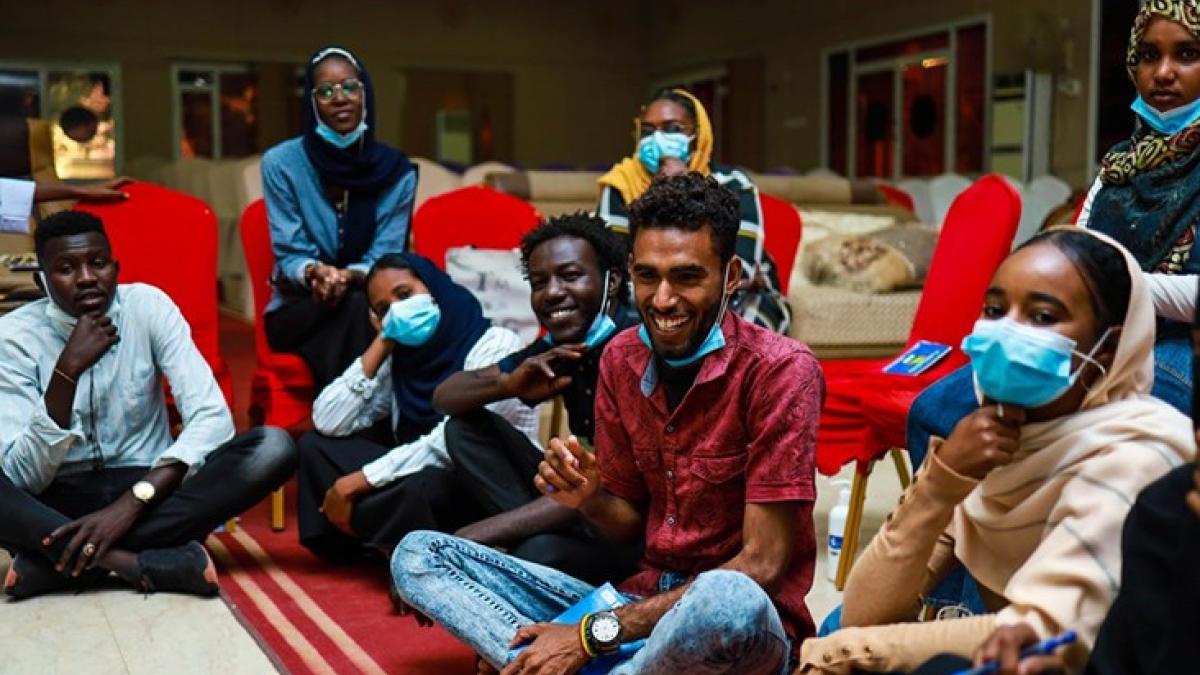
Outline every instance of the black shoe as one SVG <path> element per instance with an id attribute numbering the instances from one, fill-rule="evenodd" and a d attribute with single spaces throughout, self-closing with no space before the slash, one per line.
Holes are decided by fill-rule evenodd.
<path id="1" fill-rule="evenodd" d="M 4 593 L 15 600 L 20 600 L 51 592 L 74 589 L 79 586 L 78 581 L 58 572 L 50 561 L 35 555 L 16 555 L 11 562 L 4 583 Z"/>
<path id="2" fill-rule="evenodd" d="M 170 592 L 206 596 L 216 596 L 219 591 L 216 568 L 206 549 L 198 542 L 194 541 L 180 547 L 161 549 L 145 550 L 138 554 L 140 589 L 144 592 Z"/>

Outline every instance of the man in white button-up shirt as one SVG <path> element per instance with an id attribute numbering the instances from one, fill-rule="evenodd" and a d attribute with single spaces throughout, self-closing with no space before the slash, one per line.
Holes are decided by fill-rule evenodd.
<path id="1" fill-rule="evenodd" d="M 5 582 L 6 593 L 19 598 L 81 585 L 112 572 L 143 590 L 214 594 L 216 574 L 200 541 L 215 526 L 246 509 L 281 483 L 295 468 L 295 448 L 285 432 L 263 427 L 235 437 L 231 415 L 210 369 L 191 340 L 189 327 L 172 301 L 158 289 L 144 284 L 117 285 L 118 268 L 100 220 L 86 213 L 64 212 L 47 218 L 36 232 L 35 245 L 42 270 L 38 283 L 49 296 L 0 318 L 0 514 L 0 545 L 15 555 Z M 182 432 L 172 439 L 164 400 L 163 377 L 167 377 L 183 422 Z"/>

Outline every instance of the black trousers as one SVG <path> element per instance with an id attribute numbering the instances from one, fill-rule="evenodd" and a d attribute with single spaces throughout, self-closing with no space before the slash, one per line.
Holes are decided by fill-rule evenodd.
<path id="1" fill-rule="evenodd" d="M 543 454 L 526 436 L 501 417 L 485 409 L 450 419 L 445 430 L 448 451 L 460 475 L 459 479 L 466 492 L 478 505 L 485 518 L 510 511 L 542 497 L 532 482 Z M 643 547 L 614 545 L 589 530 L 580 518 L 575 523 L 563 530 L 538 534 L 516 544 L 509 553 L 519 558 L 554 568 L 593 584 L 623 580 L 636 571 Z"/>
<path id="2" fill-rule="evenodd" d="M 300 460 L 297 503 L 300 542 L 319 557 L 336 562 L 349 561 L 377 552 L 387 556 L 405 535 L 414 530 L 452 531 L 478 518 L 479 513 L 473 501 L 463 496 L 453 471 L 437 468 L 427 468 L 374 491 L 358 499 L 353 508 L 350 525 L 356 537 L 351 537 L 334 526 L 320 511 L 325 495 L 337 479 L 354 472 L 390 451 L 393 446 L 382 442 L 376 430 L 345 438 L 331 438 L 312 431 L 300 438 Z"/>
<path id="3" fill-rule="evenodd" d="M 194 540 L 201 541 L 218 525 L 250 508 L 286 480 L 296 468 L 296 447 L 286 432 L 273 427 L 259 427 L 238 435 L 211 453 L 199 470 L 162 501 L 148 507 L 117 546 L 132 551 L 179 546 Z M 148 472 L 149 466 L 106 469 L 58 477 L 41 494 L 33 495 L 16 486 L 0 472 L 0 546 L 15 555 L 40 555 L 56 562 L 66 542 L 60 540 L 48 548 L 41 545 L 42 538 L 62 525 L 110 505 Z"/>
<path id="4" fill-rule="evenodd" d="M 364 289 L 351 288 L 346 293 L 341 302 L 332 308 L 317 304 L 308 294 L 288 297 L 283 305 L 264 315 L 264 330 L 271 349 L 277 352 L 295 353 L 303 359 L 310 369 L 317 393 L 341 374 L 370 345 L 376 334 L 368 319 L 369 304 Z"/>

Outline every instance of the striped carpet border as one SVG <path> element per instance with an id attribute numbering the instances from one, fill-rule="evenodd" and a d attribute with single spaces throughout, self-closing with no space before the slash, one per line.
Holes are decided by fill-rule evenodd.
<path id="1" fill-rule="evenodd" d="M 228 575 L 260 612 L 264 615 L 286 643 L 315 675 L 337 675 L 336 671 L 320 653 L 284 614 L 261 586 L 247 574 L 222 541 L 215 537 L 209 537 L 208 544 L 213 553 L 228 571 Z"/>
<path id="2" fill-rule="evenodd" d="M 387 675 L 386 671 L 284 571 L 276 563 L 258 541 L 243 528 L 239 528 L 229 535 L 267 576 L 329 640 L 349 662 L 365 675 Z M 223 542 L 219 542 L 220 550 L 218 556 L 250 600 L 279 632 L 285 641 L 307 665 L 318 675 L 335 672 L 329 664 L 286 616 L 256 581 L 249 576 Z M 214 537 L 209 541 L 219 541 Z"/>

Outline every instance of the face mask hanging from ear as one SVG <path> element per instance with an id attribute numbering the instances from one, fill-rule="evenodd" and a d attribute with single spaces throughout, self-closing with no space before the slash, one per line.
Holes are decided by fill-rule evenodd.
<path id="1" fill-rule="evenodd" d="M 728 284 L 730 266 L 727 264 L 722 280 L 722 298 L 721 305 L 713 324 L 704 340 L 691 355 L 677 359 L 662 358 L 666 364 L 674 368 L 682 368 L 690 365 L 710 354 L 723 348 L 726 343 L 721 327 L 728 307 L 728 302 L 730 295 L 726 291 Z M 653 346 L 643 318 L 643 323 L 639 328 L 638 335 L 642 342 L 653 351 Z"/>
<path id="2" fill-rule="evenodd" d="M 74 329 L 78 322 L 78 318 L 70 314 L 65 310 L 61 308 L 50 294 L 47 279 L 43 271 L 37 272 L 46 294 L 47 304 L 45 313 L 51 324 L 68 333 Z M 114 292 L 112 299 L 104 314 L 114 319 L 120 311 L 119 293 Z"/>
<path id="3" fill-rule="evenodd" d="M 1111 334 L 1112 326 L 1106 330 L 1089 353 L 1083 354 L 1075 350 L 1076 341 L 1049 330 L 1023 325 L 1006 317 L 998 320 L 979 319 L 971 334 L 964 338 L 961 347 L 969 357 L 977 386 L 986 398 L 999 403 L 1016 405 L 1026 408 L 1038 408 L 1057 400 L 1075 383 L 1088 363 L 1097 367 L 1103 376 L 1107 370 L 1093 358 Z M 1071 372 L 1072 355 L 1081 357 L 1083 363 Z"/>
<path id="4" fill-rule="evenodd" d="M 1200 117 L 1200 98 L 1166 112 L 1161 112 L 1149 104 L 1139 95 L 1129 107 L 1134 112 L 1153 129 L 1166 136 L 1172 136 L 1195 123 Z"/>
<path id="5" fill-rule="evenodd" d="M 589 328 L 585 337 L 584 342 L 588 350 L 593 350 L 603 343 L 617 331 L 617 325 L 608 313 L 608 296 L 611 274 L 611 269 L 604 274 L 604 289 L 598 313 Z M 543 337 L 544 341 L 550 344 L 555 344 L 552 337 L 548 334 Z"/>

